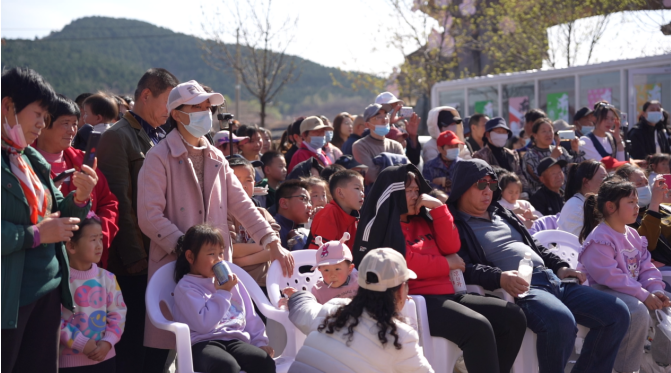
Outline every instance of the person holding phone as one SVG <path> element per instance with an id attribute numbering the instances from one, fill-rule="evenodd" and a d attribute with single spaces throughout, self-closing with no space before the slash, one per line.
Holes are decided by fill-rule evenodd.
<path id="1" fill-rule="evenodd" d="M 135 104 L 133 109 L 126 112 L 122 118 L 107 130 L 103 134 L 97 149 L 97 155 L 100 168 L 107 179 L 110 189 L 119 201 L 119 232 L 111 243 L 109 253 L 108 270 L 115 274 L 128 308 L 124 336 L 115 347 L 117 355 L 117 368 L 119 372 L 136 373 L 150 373 L 155 371 L 158 365 L 160 370 L 165 364 L 168 354 L 143 348 L 145 313 L 145 295 L 147 283 L 147 276 L 149 240 L 140 230 L 137 221 L 138 212 L 137 208 L 138 174 L 144 162 L 147 152 L 164 138 L 165 133 L 161 127 L 167 119 L 168 113 L 166 105 L 169 92 L 179 82 L 174 75 L 162 68 L 151 68 L 141 77 L 135 91 Z"/>
<path id="2" fill-rule="evenodd" d="M 615 124 L 619 122 L 619 114 L 613 105 L 603 102 L 597 104 L 596 108 L 593 114 L 596 119 L 596 123 L 594 130 L 581 138 L 580 150 L 585 151 L 585 160 L 600 160 L 606 156 L 610 156 L 620 161 L 625 161 L 625 151 L 624 142 L 620 130 L 620 126 Z"/>
<path id="3" fill-rule="evenodd" d="M 533 141 L 533 146 L 528 149 L 523 158 L 523 167 L 525 175 L 530 185 L 531 191 L 533 193 L 542 187 L 543 184 L 540 179 L 541 175 L 537 173 L 538 167 L 541 161 L 545 158 L 550 157 L 556 160 L 562 160 L 565 164 L 572 163 L 581 163 L 584 159 L 584 152 L 579 149 L 579 140 L 575 139 L 571 140 L 571 151 L 566 150 L 564 147 L 552 144 L 554 137 L 554 129 L 552 121 L 546 117 L 541 117 L 535 121 L 531 128 L 531 132 Z M 565 167 L 561 166 L 565 177 L 566 175 Z"/>
<path id="4" fill-rule="evenodd" d="M 69 287 L 70 274 L 64 242 L 69 241 L 81 220 L 85 219 L 91 207 L 91 195 L 99 178 L 92 168 L 86 167 L 72 176 L 73 191 L 64 196 L 52 182 L 49 173 L 50 166 L 36 149 L 30 146 L 49 122 L 49 108 L 58 100 L 51 86 L 36 71 L 26 68 L 13 68 L 2 73 L 1 130 L 2 186 L 2 280 L 2 354 L 1 371 L 6 372 L 35 372 L 58 373 L 59 340 L 62 308 L 74 310 L 73 296 Z"/>
<path id="5" fill-rule="evenodd" d="M 651 318 L 656 319 L 655 310 L 671 307 L 670 293 L 664 291 L 665 286 L 660 271 L 653 263 L 648 249 L 649 241 L 630 226 L 637 219 L 638 207 L 637 188 L 632 182 L 618 178 L 614 178 L 603 183 L 597 194 L 591 194 L 586 198 L 584 210 L 584 226 L 580 234 L 580 241 L 583 245 L 579 260 L 592 288 L 614 296 L 625 303 L 630 313 L 630 326 L 621 344 L 613 367 L 615 372 L 633 372 L 641 370 L 642 362 Z M 659 328 L 654 321 L 655 336 L 651 344 L 650 354 L 657 366 L 666 367 L 671 363 L 671 341 Z M 662 188 L 666 193 L 667 186 L 663 183 Z"/>
<path id="6" fill-rule="evenodd" d="M 633 183 L 637 190 L 639 209 L 638 218 L 630 226 L 636 229 L 640 235 L 646 237 L 648 244 L 647 248 L 651 253 L 652 259 L 657 262 L 657 266 L 664 266 L 666 270 L 671 269 L 671 225 L 670 221 L 671 211 L 665 204 L 671 203 L 671 197 L 668 192 L 668 187 L 671 183 L 667 183 L 666 178 L 670 175 L 658 175 L 650 186 L 643 170 L 632 164 L 625 164 L 617 169 L 615 175 Z"/>
<path id="7" fill-rule="evenodd" d="M 33 146 L 51 165 L 51 176 L 55 184 L 65 196 L 75 189 L 72 175 L 81 171 L 85 156 L 84 151 L 74 148 L 71 144 L 72 140 L 75 135 L 77 122 L 80 112 L 75 102 L 59 94 L 50 112 L 51 122 L 40 134 Z M 103 251 L 99 265 L 103 268 L 107 268 L 110 244 L 119 230 L 118 225 L 119 202 L 115 195 L 110 192 L 107 180 L 100 169 L 95 169 L 98 181 L 91 195 L 91 210 L 99 217 L 103 235 Z M 74 171 L 71 175 L 67 176 L 69 169 Z M 62 179 L 56 180 L 62 174 Z"/>

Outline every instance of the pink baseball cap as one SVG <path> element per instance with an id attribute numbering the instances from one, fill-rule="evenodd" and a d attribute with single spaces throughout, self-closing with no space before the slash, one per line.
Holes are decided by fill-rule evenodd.
<path id="1" fill-rule="evenodd" d="M 316 253 L 316 260 L 317 264 L 310 269 L 313 271 L 318 267 L 324 265 L 334 265 L 342 262 L 346 260 L 352 261 L 353 257 L 351 252 L 345 242 L 350 239 L 350 233 L 345 232 L 339 241 L 331 241 L 324 243 L 322 241 L 322 237 L 318 235 L 315 239 L 315 243 L 320 246 Z"/>
<path id="2" fill-rule="evenodd" d="M 179 84 L 171 90 L 168 99 L 167 107 L 169 111 L 175 109 L 181 105 L 194 105 L 199 104 L 208 99 L 209 99 L 212 106 L 222 105 L 225 101 L 224 97 L 219 93 L 207 93 L 198 82 L 192 80 L 187 82 Z"/>

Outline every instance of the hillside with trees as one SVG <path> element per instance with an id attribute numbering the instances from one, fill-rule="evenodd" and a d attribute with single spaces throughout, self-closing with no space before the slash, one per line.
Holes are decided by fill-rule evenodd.
<path id="1" fill-rule="evenodd" d="M 214 69 L 204 58 L 204 41 L 191 35 L 182 34 L 141 21 L 100 17 L 87 17 L 74 21 L 59 31 L 37 40 L 2 39 L 2 67 L 27 66 L 40 72 L 54 87 L 56 91 L 72 98 L 84 92 L 108 91 L 117 94 L 132 94 L 141 75 L 150 67 L 165 67 L 183 81 L 194 79 L 226 95 L 229 109 L 233 111 L 235 91 L 235 75 L 231 69 Z M 375 93 L 364 90 L 352 91 L 350 79 L 354 79 L 351 73 L 346 76 L 338 69 L 325 67 L 307 60 L 295 57 L 301 69 L 300 78 L 286 87 L 271 104 L 268 110 L 268 122 L 270 127 L 282 124 L 286 125 L 294 117 L 299 115 L 322 114 L 332 118 L 344 109 L 354 114 L 362 112 L 366 105 L 374 100 Z M 243 87 L 241 109 L 243 121 L 256 122 L 258 109 L 253 99 Z"/>

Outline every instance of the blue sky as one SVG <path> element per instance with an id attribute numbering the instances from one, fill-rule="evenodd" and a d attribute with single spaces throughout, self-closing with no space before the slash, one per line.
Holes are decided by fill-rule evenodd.
<path id="1" fill-rule="evenodd" d="M 298 23 L 294 35 L 295 41 L 289 49 L 291 53 L 324 65 L 385 75 L 391 73 L 393 67 L 402 62 L 402 54 L 391 45 L 386 30 L 396 22 L 392 15 L 389 0 L 341 0 L 335 1 L 313 0 L 273 0 L 273 14 L 278 19 L 298 16 Z M 75 19 L 92 15 L 138 19 L 179 32 L 200 36 L 204 35 L 201 24 L 205 18 L 210 18 L 217 6 L 222 7 L 223 1 L 132 0 L 30 0 L 2 0 L 2 38 L 27 38 L 42 37 L 54 30 L 59 30 Z M 596 58 L 598 62 L 656 54 L 671 53 L 671 36 L 663 36 L 659 30 L 659 24 L 671 22 L 671 10 L 614 17 L 596 51 Z"/>

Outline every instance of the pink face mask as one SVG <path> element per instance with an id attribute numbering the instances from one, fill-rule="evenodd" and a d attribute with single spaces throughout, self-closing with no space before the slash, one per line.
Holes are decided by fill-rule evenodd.
<path id="1" fill-rule="evenodd" d="M 22 127 L 18 122 L 18 118 L 15 110 L 15 118 L 16 124 L 14 127 L 10 127 L 6 117 L 3 125 L 5 131 L 8 138 L 18 147 L 18 151 L 24 149 L 27 145 L 22 128 Z"/>

